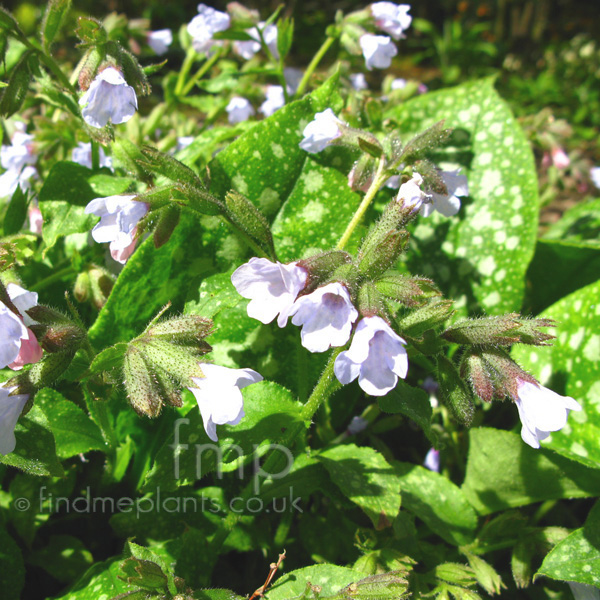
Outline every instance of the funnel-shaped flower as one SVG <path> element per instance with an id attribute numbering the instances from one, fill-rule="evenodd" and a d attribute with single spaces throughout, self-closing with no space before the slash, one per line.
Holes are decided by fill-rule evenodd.
<path id="1" fill-rule="evenodd" d="M 213 45 L 217 45 L 221 42 L 212 39 L 214 34 L 228 29 L 230 25 L 230 19 L 229 14 L 219 11 L 202 3 L 198 5 L 198 13 L 187 26 L 188 32 L 193 39 L 192 44 L 197 53 L 210 52 Z"/>
<path id="2" fill-rule="evenodd" d="M 368 394 L 375 396 L 384 396 L 397 385 L 398 377 L 405 378 L 408 370 L 408 361 L 406 349 L 404 348 L 405 340 L 396 334 L 391 328 L 381 317 L 373 316 L 364 318 L 359 322 L 349 349 L 338 356 L 334 365 L 334 371 L 337 378 L 344 385 L 349 383 L 358 377 L 360 387 Z"/>
<path id="3" fill-rule="evenodd" d="M 233 284 L 240 295 L 251 300 L 247 308 L 247 315 L 265 324 L 272 322 L 278 314 L 278 327 L 285 327 L 293 304 L 299 293 L 305 286 L 308 275 L 306 271 L 294 262 L 288 264 L 274 263 L 264 258 L 253 257 L 249 262 L 239 267 L 232 275 L 231 279 Z"/>
<path id="4" fill-rule="evenodd" d="M 410 5 L 404 4 L 398 5 L 391 2 L 383 1 L 385 2 L 377 2 L 371 5 L 371 12 L 375 20 L 376 26 L 383 31 L 391 36 L 396 40 L 404 38 L 403 32 L 408 29 L 412 21 L 412 17 L 407 13 L 410 9 Z"/>
<path id="5" fill-rule="evenodd" d="M 333 141 L 342 136 L 342 131 L 339 127 L 345 125 L 342 121 L 336 117 L 331 108 L 329 108 L 322 112 L 316 113 L 314 118 L 304 129 L 303 134 L 304 138 L 299 144 L 300 148 L 310 153 L 319 153 Z"/>
<path id="6" fill-rule="evenodd" d="M 248 99 L 236 96 L 232 97 L 226 108 L 229 123 L 236 124 L 247 120 L 256 113 Z"/>
<path id="7" fill-rule="evenodd" d="M 392 58 L 397 55 L 397 49 L 390 37 L 370 34 L 363 34 L 360 38 L 359 42 L 366 62 L 366 66 L 369 71 L 374 68 L 383 69 L 388 68 L 391 64 Z"/>
<path id="8" fill-rule="evenodd" d="M 421 215 L 427 217 L 435 210 L 446 216 L 452 216 L 457 214 L 460 209 L 461 204 L 460 197 L 468 196 L 468 186 L 467 177 L 459 174 L 459 170 L 453 171 L 442 172 L 441 176 L 447 188 L 447 194 L 442 194 L 431 192 L 431 203 L 423 204 L 420 210 Z"/>
<path id="9" fill-rule="evenodd" d="M 302 326 L 302 345 L 312 352 L 323 352 L 332 347 L 343 346 L 349 339 L 353 324 L 358 317 L 358 312 L 351 302 L 350 294 L 344 285 L 338 282 L 333 282 L 317 289 L 313 292 L 297 299 L 289 312 L 294 325 Z"/>
<path id="10" fill-rule="evenodd" d="M 173 40 L 171 29 L 163 29 L 161 30 L 148 32 L 147 39 L 148 44 L 157 55 L 162 55 L 166 53 Z"/>
<path id="11" fill-rule="evenodd" d="M 202 363 L 201 368 L 205 376 L 204 378 L 195 377 L 191 378 L 195 386 L 189 388 L 195 397 L 201 413 L 206 433 L 211 440 L 218 441 L 216 426 L 224 424 L 237 425 L 244 416 L 243 398 L 240 389 L 262 380 L 262 376 L 251 369 L 233 369 L 215 365 Z"/>
<path id="12" fill-rule="evenodd" d="M 138 107 L 136 94 L 134 88 L 128 85 L 126 81 L 118 70 L 109 66 L 98 74 L 85 94 L 79 99 L 79 104 L 83 106 L 82 115 L 85 122 L 92 127 L 101 128 L 107 125 L 109 120 L 114 124 L 119 124 L 128 121 L 135 113 Z"/>
<path id="13" fill-rule="evenodd" d="M 521 434 L 523 441 L 533 448 L 540 448 L 540 441 L 548 437 L 551 432 L 561 430 L 566 424 L 568 415 L 570 410 L 580 411 L 582 408 L 579 403 L 570 397 L 561 396 L 549 389 L 531 382 L 518 379 L 517 385 L 517 396 L 514 400 L 517 406 L 522 424 Z"/>

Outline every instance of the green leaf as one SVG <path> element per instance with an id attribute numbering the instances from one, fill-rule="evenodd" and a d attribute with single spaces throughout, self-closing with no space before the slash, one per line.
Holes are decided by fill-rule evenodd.
<path id="1" fill-rule="evenodd" d="M 600 503 L 597 502 L 590 512 L 583 528 L 576 530 L 553 548 L 545 558 L 535 577 L 542 575 L 555 579 L 576 582 L 594 586 L 600 589 Z"/>
<path id="2" fill-rule="evenodd" d="M 30 411 L 25 416 L 20 418 L 15 429 L 16 447 L 14 452 L 0 457 L 0 463 L 16 467 L 30 475 L 41 476 L 62 476 L 64 472 L 57 456 L 54 437 L 48 419 L 40 408 L 34 405 Z"/>
<path id="3" fill-rule="evenodd" d="M 449 543 L 458 546 L 467 544 L 473 541 L 477 525 L 477 516 L 461 489 L 442 475 L 431 471 L 423 467 L 409 463 L 394 462 L 393 466 L 400 479 L 403 507 L 412 512 L 421 519 L 437 534 Z"/>
<path id="4" fill-rule="evenodd" d="M 465 298 L 471 309 L 478 309 L 478 305 L 493 315 L 520 309 L 525 287 L 524 275 L 535 246 L 538 216 L 537 181 L 533 157 L 529 143 L 505 102 L 497 94 L 490 78 L 426 94 L 389 109 L 384 117 L 396 119 L 404 140 L 445 118 L 445 126 L 456 129 L 448 148 L 434 160 L 442 165 L 461 165 L 463 174 L 468 176 L 470 201 L 465 201 L 458 216 L 446 218 L 436 214 L 419 220 L 414 232 L 419 251 L 409 258 L 409 269 L 433 278 L 447 295 L 456 299 Z"/>
<path id="5" fill-rule="evenodd" d="M 400 413 L 413 420 L 423 431 L 434 447 L 437 443 L 437 436 L 435 432 L 431 427 L 432 409 L 428 394 L 422 389 L 406 384 L 403 380 L 399 379 L 395 388 L 390 392 L 377 400 L 381 410 L 387 413 Z"/>
<path id="6" fill-rule="evenodd" d="M 596 281 L 600 273 L 600 245 L 592 245 L 586 242 L 541 239 L 537 243 L 534 257 L 528 269 L 527 276 L 530 284 L 526 306 L 535 315 L 567 295 L 579 289 Z"/>
<path id="7" fill-rule="evenodd" d="M 31 51 L 26 51 L 22 56 L 18 63 L 13 67 L 8 84 L 2 91 L 2 95 L 0 99 L 0 116 L 9 117 L 20 110 L 23 104 L 28 91 L 32 75 L 29 61 L 33 54 Z"/>
<path id="8" fill-rule="evenodd" d="M 191 299 L 186 302 L 185 309 L 185 314 L 195 314 L 210 318 L 214 317 L 223 310 L 236 307 L 240 303 L 245 301 L 239 294 L 231 282 L 231 270 L 230 272 L 213 275 L 205 279 L 199 287 L 197 299 Z"/>
<path id="9" fill-rule="evenodd" d="M 68 161 L 62 161 L 55 164 L 50 171 L 39 194 L 39 205 L 44 219 L 43 238 L 46 245 L 46 252 L 53 247 L 60 237 L 73 233 L 83 233 L 91 230 L 98 218 L 93 215 L 85 214 L 84 210 L 86 205 L 97 196 L 88 180 L 92 172 L 85 167 Z"/>
<path id="10" fill-rule="evenodd" d="M 549 228 L 544 235 L 543 240 L 562 240 L 568 242 L 582 242 L 590 246 L 600 246 L 600 199 L 589 200 L 577 204 L 562 214 L 560 219 Z"/>
<path id="11" fill-rule="evenodd" d="M 229 590 L 225 589 L 203 589 L 201 590 L 196 590 L 192 597 L 197 600 L 245 600 L 245 597 L 240 596 Z"/>
<path id="12" fill-rule="evenodd" d="M 4 525 L 0 523 L 0 585 L 3 600 L 20 600 L 22 591 L 25 581 L 25 569 L 20 548 L 6 530 Z"/>
<path id="13" fill-rule="evenodd" d="M 42 25 L 42 37 L 44 48 L 48 53 L 51 44 L 54 40 L 59 32 L 62 25 L 71 7 L 71 0 L 51 0 L 47 6 Z"/>
<path id="14" fill-rule="evenodd" d="M 117 368 L 122 367 L 123 363 L 123 357 L 127 349 L 127 343 L 119 343 L 114 346 L 107 348 L 98 354 L 93 360 L 90 366 L 89 371 L 90 374 L 97 374 Z"/>
<path id="15" fill-rule="evenodd" d="M 72 582 L 89 568 L 93 562 L 92 554 L 86 548 L 79 538 L 69 535 L 51 535 L 47 545 L 31 554 L 28 559 L 29 563 L 42 568 L 60 582 L 67 583 Z"/>
<path id="16" fill-rule="evenodd" d="M 168 591 L 172 594 L 177 594 L 177 588 L 175 583 L 173 574 L 169 568 L 162 559 L 149 548 L 136 544 L 129 540 L 126 544 L 125 550 L 126 554 L 139 560 L 154 563 L 159 567 L 165 577 Z"/>
<path id="17" fill-rule="evenodd" d="M 98 600 L 104 596 L 106 600 L 133 590 L 129 585 L 118 578 L 121 574 L 120 566 L 121 558 L 113 559 L 97 563 L 90 567 L 82 577 L 65 594 L 58 597 L 54 600 Z"/>
<path id="18" fill-rule="evenodd" d="M 326 468 L 335 484 L 339 487 L 343 494 L 360 507 L 368 515 L 376 529 L 382 529 L 391 525 L 397 515 L 400 508 L 400 483 L 398 478 L 383 456 L 373 449 L 366 447 L 357 447 L 354 443 L 331 448 L 323 451 L 318 455 L 318 459 Z"/>
<path id="19" fill-rule="evenodd" d="M 344 587 L 365 578 L 364 573 L 349 568 L 328 564 L 320 564 L 295 570 L 276 580 L 273 586 L 265 596 L 266 600 L 289 600 L 293 598 L 304 598 L 308 583 L 321 588 L 321 597 L 329 596 L 338 592 Z M 312 600 L 313 596 L 311 592 L 308 597 Z"/>
<path id="20" fill-rule="evenodd" d="M 20 185 L 18 185 L 9 203 L 5 214 L 3 226 L 5 236 L 16 234 L 22 227 L 27 216 L 28 203 L 28 194 L 21 189 Z"/>
<path id="21" fill-rule="evenodd" d="M 116 177 L 102 173 L 98 173 L 88 178 L 88 183 L 97 197 L 107 197 L 109 196 L 123 194 L 128 191 L 134 182 L 134 179 L 123 177 Z"/>
<path id="22" fill-rule="evenodd" d="M 583 406 L 582 412 L 572 411 L 569 415 L 567 425 L 560 431 L 552 433 L 551 437 L 543 442 L 544 446 L 589 466 L 600 468 L 600 383 L 598 379 L 598 364 L 600 360 L 600 281 L 581 289 L 554 304 L 539 316 L 557 320 L 557 339 L 552 347 L 514 347 L 512 356 L 544 385 L 563 395 L 571 396 Z"/>
<path id="23" fill-rule="evenodd" d="M 49 388 L 44 388 L 35 395 L 35 402 L 46 414 L 55 438 L 57 455 L 62 459 L 68 458 L 94 450 L 107 451 L 107 446 L 98 427 L 84 412 L 79 406 L 63 397 L 60 393 Z"/>
<path id="24" fill-rule="evenodd" d="M 469 452 L 465 479 L 462 489 L 469 502 L 482 516 L 497 511 L 550 499 L 590 497 L 600 495 L 600 471 L 590 468 L 545 449 L 533 449 L 523 442 L 518 434 L 487 428 L 476 428 L 469 432 Z"/>
<path id="25" fill-rule="evenodd" d="M 184 419 L 175 423 L 175 430 L 163 444 L 157 455 L 153 466 L 144 483 L 144 489 L 152 489 L 159 486 L 161 490 L 174 490 L 180 486 L 190 484 L 218 467 L 226 468 L 228 464 L 252 453 L 256 454 L 259 448 L 265 449 L 281 440 L 283 433 L 291 427 L 297 427 L 302 421 L 300 414 L 301 405 L 292 399 L 290 392 L 277 384 L 263 381 L 249 386 L 243 390 L 245 416 L 237 426 L 219 426 L 217 432 L 220 440 L 216 443 L 211 442 L 205 432 L 201 415 L 197 407 L 189 411 Z M 175 447 L 175 435 L 178 435 L 179 450 Z"/>

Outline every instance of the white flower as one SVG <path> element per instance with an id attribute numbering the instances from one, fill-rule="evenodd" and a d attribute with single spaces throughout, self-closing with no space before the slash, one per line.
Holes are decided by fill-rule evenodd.
<path id="1" fill-rule="evenodd" d="M 206 52 L 210 53 L 212 47 L 220 43 L 212 39 L 214 34 L 228 29 L 230 25 L 230 18 L 228 14 L 214 9 L 201 3 L 197 6 L 199 14 L 195 16 L 187 26 L 188 32 L 193 39 L 192 42 L 193 48 L 199 53 Z"/>
<path id="2" fill-rule="evenodd" d="M 324 111 L 316 114 L 313 120 L 304 129 L 303 134 L 304 138 L 299 144 L 300 148 L 310 153 L 317 153 L 321 151 L 334 140 L 342 136 L 342 132 L 339 125 L 345 125 L 341 120 L 336 117 L 331 108 L 329 108 Z"/>
<path id="3" fill-rule="evenodd" d="M 12 196 L 16 190 L 18 185 L 24 190 L 30 187 L 30 179 L 37 176 L 37 170 L 32 166 L 36 161 L 38 156 L 34 153 L 33 142 L 33 136 L 25 133 L 23 124 L 17 124 L 18 129 L 14 134 L 9 145 L 2 145 L 0 149 L 0 164 L 7 171 L 0 176 L 0 198 Z"/>
<path id="4" fill-rule="evenodd" d="M 297 299 L 289 312 L 293 325 L 302 326 L 301 338 L 303 346 L 312 352 L 323 352 L 332 347 L 344 346 L 350 337 L 352 326 L 358 317 L 358 312 L 352 303 L 348 291 L 344 285 L 338 282 L 333 282 L 317 289 L 313 292 Z"/>
<path id="5" fill-rule="evenodd" d="M 408 13 L 411 7 L 405 4 L 397 5 L 391 2 L 378 2 L 371 5 L 371 12 L 375 20 L 375 23 L 378 28 L 392 36 L 396 40 L 404 38 L 403 31 L 409 28 L 413 18 Z"/>
<path id="6" fill-rule="evenodd" d="M 303 77 L 304 73 L 301 69 L 294 67 L 285 67 L 284 70 L 284 77 L 286 84 L 286 88 L 289 94 L 291 95 L 295 94 Z"/>
<path id="7" fill-rule="evenodd" d="M 540 448 L 540 441 L 545 439 L 554 431 L 558 431 L 566 425 L 568 415 L 570 410 L 580 411 L 582 408 L 579 403 L 572 398 L 562 396 L 549 389 L 531 382 L 518 379 L 517 385 L 517 395 L 515 399 L 522 424 L 521 436 L 524 442 L 534 448 Z"/>
<path id="8" fill-rule="evenodd" d="M 135 246 L 135 236 L 137 224 L 145 215 L 148 211 L 148 207 L 145 203 L 134 201 L 135 195 L 117 195 L 92 200 L 85 208 L 85 213 L 101 217 L 100 222 L 96 224 L 92 231 L 92 236 L 96 242 L 101 243 L 110 242 L 110 251 L 114 259 L 122 263 L 126 262 Z"/>
<path id="9" fill-rule="evenodd" d="M 182 136 L 177 138 L 176 152 L 177 152 L 186 148 L 194 141 L 195 137 L 193 136 Z"/>
<path id="10" fill-rule="evenodd" d="M 600 167 L 592 167 L 590 170 L 590 177 L 594 185 L 598 188 L 600 188 Z"/>
<path id="11" fill-rule="evenodd" d="M 289 312 L 300 291 L 304 288 L 308 276 L 307 271 L 293 262 L 289 264 L 274 263 L 264 258 L 252 257 L 249 262 L 241 266 L 232 274 L 231 279 L 233 284 L 240 295 L 251 300 L 247 308 L 247 313 L 249 317 L 256 319 L 265 324 L 270 323 L 279 314 L 277 322 L 280 327 L 284 327 L 287 323 Z"/>
<path id="12" fill-rule="evenodd" d="M 127 122 L 135 113 L 138 107 L 136 94 L 134 88 L 128 85 L 126 81 L 118 70 L 109 66 L 98 74 L 85 94 L 79 99 L 79 104 L 83 106 L 82 115 L 85 122 L 92 127 L 102 128 L 111 120 L 113 124 L 119 124 Z"/>
<path id="13" fill-rule="evenodd" d="M 356 73 L 354 74 L 350 74 L 349 77 L 352 86 L 355 90 L 359 91 L 363 90 L 368 89 L 368 84 L 365 77 L 363 73 Z"/>
<path id="14" fill-rule="evenodd" d="M 201 378 L 193 377 L 191 378 L 196 387 L 188 388 L 194 395 L 198 404 L 204 424 L 205 431 L 212 441 L 218 441 L 216 426 L 224 424 L 237 425 L 244 416 L 243 398 L 240 389 L 262 380 L 262 376 L 251 369 L 233 369 L 215 365 L 202 363 L 201 368 L 205 377 Z"/>
<path id="15" fill-rule="evenodd" d="M 421 190 L 421 186 L 423 182 L 421 175 L 414 171 L 412 178 L 400 186 L 397 197 L 397 202 L 402 204 L 404 208 L 411 209 L 411 214 L 421 209 L 425 202 L 429 200 L 430 196 Z"/>
<path id="16" fill-rule="evenodd" d="M 239 41 L 234 42 L 234 51 L 246 60 L 252 58 L 261 48 L 259 32 L 259 28 L 262 33 L 263 39 L 268 48 L 275 59 L 279 58 L 277 47 L 277 41 L 278 33 L 276 25 L 270 24 L 265 26 L 265 22 L 260 22 L 257 26 L 245 31 L 253 40 Z"/>
<path id="17" fill-rule="evenodd" d="M 370 34 L 365 34 L 360 37 L 359 42 L 366 62 L 366 66 L 369 71 L 374 68 L 383 69 L 388 68 L 391 64 L 392 57 L 396 56 L 397 52 L 397 48 L 389 37 Z"/>
<path id="18" fill-rule="evenodd" d="M 166 53 L 173 40 L 171 29 L 163 29 L 161 30 L 148 32 L 147 39 L 148 44 L 157 55 L 162 55 Z"/>
<path id="19" fill-rule="evenodd" d="M 285 99 L 283 87 L 278 85 L 268 85 L 266 89 L 266 99 L 259 108 L 259 110 L 264 116 L 268 117 L 285 105 Z"/>
<path id="20" fill-rule="evenodd" d="M 91 143 L 79 142 L 76 148 L 72 149 L 72 161 L 76 163 L 91 169 L 92 167 L 92 147 Z M 100 146 L 99 151 L 99 167 L 106 167 L 112 170 L 112 157 L 107 157 L 102 148 Z"/>
<path id="21" fill-rule="evenodd" d="M 229 123 L 234 124 L 245 121 L 251 116 L 255 114 L 255 111 L 250 102 L 245 98 L 236 96 L 232 97 L 226 108 Z"/>
<path id="22" fill-rule="evenodd" d="M 439 194 L 431 191 L 431 202 L 423 204 L 420 209 L 420 214 L 427 217 L 435 210 L 448 217 L 457 214 L 461 207 L 460 197 L 468 196 L 468 186 L 467 177 L 459 174 L 458 170 L 450 172 L 442 172 L 441 176 L 448 190 L 448 194 Z"/>
<path id="23" fill-rule="evenodd" d="M 408 83 L 406 79 L 402 78 L 395 78 L 391 83 L 391 87 L 390 85 L 391 90 L 397 90 L 406 88 L 406 87 Z"/>
<path id="24" fill-rule="evenodd" d="M 27 315 L 26 311 L 37 305 L 37 293 L 27 291 L 16 284 L 10 283 L 5 287 L 9 297 L 19 314 L 16 314 L 0 301 L 0 368 L 10 367 L 15 370 L 19 370 L 26 364 L 37 362 L 42 358 L 42 350 L 35 336 L 28 326 L 35 322 Z"/>
<path id="25" fill-rule="evenodd" d="M 5 455 L 14 451 L 16 444 L 14 430 L 19 417 L 25 406 L 29 397 L 29 394 L 21 394 L 10 396 L 10 393 L 16 390 L 16 386 L 6 388 L 4 383 L 0 383 L 0 454 Z"/>
<path id="26" fill-rule="evenodd" d="M 358 377 L 360 387 L 368 394 L 375 396 L 383 396 L 396 386 L 399 377 L 405 378 L 408 370 L 408 362 L 407 353 L 404 347 L 405 340 L 396 334 L 384 320 L 377 316 L 363 318 L 358 324 L 350 348 L 339 355 L 336 359 L 334 366 L 334 371 L 337 378 L 344 385 L 349 383 Z"/>

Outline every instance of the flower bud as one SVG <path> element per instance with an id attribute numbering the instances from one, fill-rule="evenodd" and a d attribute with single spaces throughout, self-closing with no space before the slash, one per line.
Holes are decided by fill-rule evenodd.
<path id="1" fill-rule="evenodd" d="M 231 18 L 231 23 L 232 27 L 247 29 L 257 25 L 261 19 L 258 11 L 250 9 L 238 2 L 228 2 L 226 9 Z"/>
<path id="2" fill-rule="evenodd" d="M 453 301 L 449 300 L 434 300 L 422 307 L 412 311 L 407 314 L 402 316 L 398 321 L 399 329 L 406 335 L 415 338 L 422 336 L 424 332 L 442 324 L 454 314 L 453 305 Z"/>
<path id="3" fill-rule="evenodd" d="M 472 395 L 453 363 L 444 356 L 437 356 L 437 380 L 439 384 L 439 390 L 442 400 L 448 405 L 456 419 L 461 423 L 467 426 L 471 424 L 474 413 L 474 408 L 472 400 Z"/>
<path id="4" fill-rule="evenodd" d="M 404 251 L 408 243 L 409 235 L 406 231 L 394 231 L 389 231 L 383 236 L 378 238 L 376 243 L 365 243 L 361 249 L 358 259 L 359 263 L 358 267 L 360 272 L 371 279 L 375 279 L 389 269 L 394 266 L 398 259 L 400 254 Z"/>
<path id="5" fill-rule="evenodd" d="M 78 274 L 75 283 L 73 293 L 77 301 L 81 303 L 87 301 L 91 294 L 91 284 L 89 274 L 87 271 L 85 271 Z"/>
<path id="6" fill-rule="evenodd" d="M 548 345 L 548 340 L 555 337 L 540 331 L 538 327 L 549 327 L 555 325 L 551 319 L 526 319 L 514 312 L 506 315 L 476 319 L 467 319 L 454 324 L 443 333 L 442 337 L 448 341 L 461 344 L 482 345 L 511 345 L 517 343 L 525 343 L 533 345 Z"/>
<path id="7" fill-rule="evenodd" d="M 169 241 L 172 234 L 179 222 L 181 212 L 179 207 L 174 203 L 159 210 L 158 219 L 153 236 L 153 240 L 155 248 L 159 248 Z"/>
<path id="8" fill-rule="evenodd" d="M 143 353 L 145 359 L 151 367 L 164 370 L 176 381 L 183 385 L 189 382 L 189 378 L 194 377 L 203 377 L 202 371 L 194 354 L 185 347 L 170 343 L 163 340 L 144 337 L 143 343 L 138 346 Z"/>
<path id="9" fill-rule="evenodd" d="M 307 272 L 308 276 L 305 284 L 303 288 L 304 293 L 310 293 L 318 287 L 328 281 L 335 273 L 335 279 L 339 281 L 344 280 L 343 274 L 341 277 L 338 269 L 346 265 L 351 265 L 352 260 L 352 256 L 346 252 L 341 250 L 332 250 L 326 252 L 320 253 L 299 261 L 295 264 Z"/>
<path id="10" fill-rule="evenodd" d="M 68 368 L 74 356 L 74 352 L 68 351 L 56 352 L 45 354 L 43 359 L 35 364 L 27 371 L 11 379 L 6 385 L 17 386 L 16 394 L 29 394 L 33 396 L 37 390 L 50 385 L 60 377 Z"/>
<path id="11" fill-rule="evenodd" d="M 380 277 L 375 283 L 377 288 L 380 293 L 387 297 L 402 303 L 407 306 L 413 307 L 421 305 L 429 298 L 436 296 L 440 296 L 441 292 L 437 289 L 433 281 L 425 278 L 417 277 L 410 277 L 398 274 Z"/>
<path id="12" fill-rule="evenodd" d="M 383 316 L 387 321 L 387 313 L 382 296 L 372 282 L 365 282 L 360 288 L 358 294 L 357 303 L 360 314 L 366 317 L 379 316 Z"/>

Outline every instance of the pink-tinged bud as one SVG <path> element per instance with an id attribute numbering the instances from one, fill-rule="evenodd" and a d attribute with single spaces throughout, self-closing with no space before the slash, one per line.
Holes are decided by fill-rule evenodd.
<path id="1" fill-rule="evenodd" d="M 551 149 L 552 162 L 557 169 L 566 169 L 570 164 L 570 160 L 564 149 L 558 146 L 556 146 Z"/>
<path id="2" fill-rule="evenodd" d="M 38 206 L 31 206 L 28 212 L 29 222 L 29 231 L 37 235 L 42 235 L 43 218 L 42 214 Z"/>

